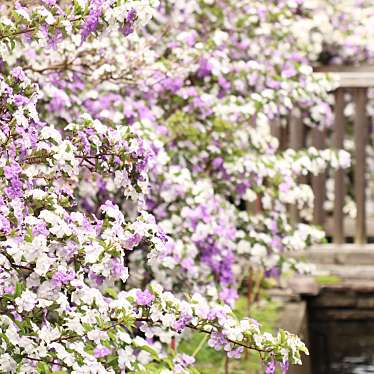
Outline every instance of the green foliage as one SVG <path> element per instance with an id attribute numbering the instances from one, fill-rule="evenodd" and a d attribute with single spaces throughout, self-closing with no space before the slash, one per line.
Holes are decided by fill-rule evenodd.
<path id="1" fill-rule="evenodd" d="M 316 282 L 321 285 L 333 285 L 341 283 L 342 279 L 339 277 L 335 275 L 320 275 L 315 277 Z"/>

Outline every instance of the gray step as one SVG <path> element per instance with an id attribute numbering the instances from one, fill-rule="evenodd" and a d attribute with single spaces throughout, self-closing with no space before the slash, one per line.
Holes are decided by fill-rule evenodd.
<path id="1" fill-rule="evenodd" d="M 325 264 L 315 264 L 316 268 L 316 275 L 332 275 L 336 276 L 345 280 L 353 280 L 357 279 L 359 280 L 374 281 L 374 265 L 347 265 Z"/>
<path id="2" fill-rule="evenodd" d="M 374 265 L 374 244 L 367 244 L 363 245 L 349 244 L 340 245 L 328 244 L 324 244 L 326 245 L 314 246 L 305 251 L 299 252 L 293 255 L 294 258 L 300 258 L 312 263 L 323 264 L 333 264 L 356 265 Z"/>

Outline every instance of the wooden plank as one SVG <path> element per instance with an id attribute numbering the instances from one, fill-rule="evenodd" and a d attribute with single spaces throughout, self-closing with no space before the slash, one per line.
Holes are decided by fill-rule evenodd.
<path id="1" fill-rule="evenodd" d="M 303 148 L 304 144 L 304 127 L 303 122 L 301 118 L 300 112 L 298 110 L 294 110 L 291 114 L 290 118 L 289 127 L 289 137 L 290 141 L 289 144 L 290 148 L 297 150 Z M 299 214 L 298 209 L 296 205 L 292 205 L 290 208 L 290 220 L 292 225 L 295 225 L 299 220 Z"/>
<path id="2" fill-rule="evenodd" d="M 278 118 L 275 118 L 270 121 L 270 123 L 271 135 L 278 139 L 280 145 L 281 141 L 281 129 L 280 125 L 279 120 Z"/>
<path id="3" fill-rule="evenodd" d="M 359 245 L 352 243 L 346 243 L 342 245 L 336 245 L 332 243 L 327 243 L 329 244 L 313 245 L 305 250 L 296 252 L 289 255 L 294 258 L 304 258 L 308 262 L 323 264 L 357 265 L 374 264 L 374 244 L 369 244 Z M 373 276 L 374 278 L 374 271 Z"/>
<path id="4" fill-rule="evenodd" d="M 270 129 L 271 135 L 278 139 L 279 143 L 278 151 L 283 151 L 288 148 L 289 144 L 289 124 L 286 126 L 282 125 L 281 119 L 278 117 L 270 121 Z"/>
<path id="5" fill-rule="evenodd" d="M 345 238 L 354 238 L 356 231 L 356 221 L 354 218 L 346 217 L 343 222 L 344 226 L 344 230 L 343 228 Z M 335 233 L 334 221 L 333 217 L 326 217 L 324 225 L 324 229 L 327 235 L 333 237 Z M 367 237 L 374 238 L 374 218 L 369 217 L 366 221 L 366 227 Z M 342 243 L 345 244 L 347 243 Z"/>
<path id="6" fill-rule="evenodd" d="M 331 65 L 317 66 L 313 67 L 313 71 L 316 72 L 323 72 L 328 73 L 332 72 L 343 73 L 367 73 L 374 72 L 374 65 L 373 65 L 362 64 L 358 66 L 348 65 Z"/>
<path id="7" fill-rule="evenodd" d="M 345 240 L 344 235 L 344 228 L 343 223 L 344 219 L 343 212 L 345 193 L 344 172 L 342 168 L 335 171 L 334 188 L 334 203 L 333 220 L 334 224 L 333 235 L 333 240 L 335 244 L 343 244 Z M 344 148 L 344 132 L 345 124 L 344 109 L 345 105 L 344 98 L 344 89 L 338 89 L 335 93 L 335 115 L 333 139 L 333 144 L 335 149 L 339 150 Z"/>
<path id="8" fill-rule="evenodd" d="M 324 171 L 322 174 L 316 175 L 312 177 L 312 187 L 314 195 L 313 223 L 320 226 L 323 226 L 325 218 L 324 205 L 325 198 L 326 192 L 326 174 Z M 325 139 L 326 135 L 326 131 L 315 128 L 312 131 L 312 142 L 314 147 L 318 149 L 323 149 L 326 147 L 326 143 Z"/>
<path id="9" fill-rule="evenodd" d="M 354 179 L 354 190 L 357 210 L 356 221 L 355 243 L 362 244 L 366 242 L 366 178 L 365 174 L 366 170 L 366 149 L 368 134 L 368 121 L 366 109 L 367 99 L 367 88 L 361 88 L 354 90 L 354 102 L 355 106 L 354 125 L 355 156 Z"/>
<path id="10" fill-rule="evenodd" d="M 281 125 L 281 121 L 280 118 L 274 118 L 270 123 L 271 135 L 278 139 L 279 144 L 278 148 L 278 152 L 279 151 L 285 150 L 285 149 L 287 145 L 287 128 Z"/>
<path id="11" fill-rule="evenodd" d="M 304 147 L 304 128 L 300 113 L 294 111 L 292 115 L 291 114 L 290 125 L 290 147 L 293 149 L 298 150 Z"/>
<path id="12" fill-rule="evenodd" d="M 328 76 L 332 78 L 336 82 L 335 87 L 340 88 L 361 88 L 374 87 L 374 72 L 328 72 Z M 317 77 L 326 76 L 326 73 L 318 72 L 312 73 Z"/>

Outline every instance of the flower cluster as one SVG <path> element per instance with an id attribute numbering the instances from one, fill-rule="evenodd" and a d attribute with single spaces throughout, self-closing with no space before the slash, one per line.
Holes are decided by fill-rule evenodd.
<path id="1" fill-rule="evenodd" d="M 16 3 L 15 9 L 7 9 L 6 5 L 1 5 L 0 9 L 2 14 L 0 18 L 0 56 L 6 53 L 6 47 L 13 49 L 17 40 L 26 43 L 37 41 L 54 49 L 66 37 L 73 34 L 83 42 L 92 34 L 104 31 L 108 26 L 119 29 L 126 36 L 134 31 L 135 23 L 146 24 L 152 16 L 154 8 L 158 4 L 157 0 L 146 1 L 142 0 L 97 0 L 93 1 L 83 0 L 68 2 L 62 6 L 58 0 L 39 0 L 31 5 L 24 5 L 20 2 Z"/>
<path id="2" fill-rule="evenodd" d="M 242 56 L 229 58 L 237 43 L 225 50 L 212 27 L 223 27 L 217 20 L 207 20 L 207 31 L 216 37 L 211 51 L 197 46 L 188 48 L 188 42 L 171 35 L 160 48 L 153 39 L 166 31 L 154 21 L 138 35 L 134 33 L 136 23 L 149 18 L 151 3 L 144 1 L 74 1 L 68 8 L 56 1 L 42 1 L 41 5 L 19 5 L 0 21 L 0 40 L 4 45 L 18 43 L 12 53 L 2 53 L 0 83 L 0 372 L 35 372 L 108 373 L 137 372 L 188 373 L 195 358 L 168 350 L 167 344 L 189 328 L 209 335 L 209 346 L 226 351 L 229 358 L 238 358 L 245 349 L 256 350 L 269 366 L 277 362 L 284 368 L 301 362 L 300 354 L 308 351 L 298 337 L 281 330 L 275 336 L 262 332 L 258 323 L 251 319 L 237 320 L 228 305 L 235 300 L 241 265 L 259 260 L 267 270 L 266 258 L 272 255 L 274 244 L 265 240 L 269 215 L 273 212 L 274 231 L 270 234 L 286 248 L 297 247 L 290 238 L 298 235 L 304 244 L 312 237 L 319 237 L 307 226 L 292 228 L 287 223 L 285 204 L 290 202 L 279 193 L 281 184 L 289 177 L 291 188 L 297 188 L 294 173 L 318 167 L 333 157 L 317 154 L 307 167 L 302 161 L 303 154 L 275 155 L 276 143 L 270 135 L 257 137 L 246 121 L 258 119 L 261 128 L 271 97 L 252 94 L 247 106 L 243 90 L 228 81 L 246 73 L 238 62 Z M 168 17 L 175 22 L 174 31 L 183 26 L 186 16 L 193 23 L 217 9 L 203 2 L 200 7 L 183 10 L 179 2 L 172 8 L 166 0 L 158 9 L 157 17 Z M 264 207 L 261 217 L 247 215 L 240 205 L 254 200 L 259 195 Z M 187 66 L 179 77 L 174 76 L 173 66 Z M 226 61 L 231 65 L 230 70 L 212 68 Z M 242 262 L 240 249 L 249 245 L 250 249 Z M 228 3 L 227 17 L 238 15 Z M 302 193 L 296 193 L 293 202 L 305 200 Z M 298 171 L 290 167 L 301 159 Z M 266 242 L 264 251 L 259 251 L 260 241 Z M 147 33 L 154 29 L 154 37 Z"/>
<path id="3" fill-rule="evenodd" d="M 311 67 L 331 55 L 328 62 L 361 61 L 372 54 L 367 46 L 356 42 L 369 22 L 370 6 L 343 9 L 336 1 L 323 2 L 238 0 L 160 0 L 42 0 L 29 3 L 21 1 L 12 9 L 2 5 L 0 21 L 0 231 L 0 371 L 97 373 L 133 371 L 186 373 L 193 369 L 194 358 L 167 348 L 181 338 L 188 338 L 186 328 L 209 334 L 209 346 L 226 351 L 229 358 L 238 358 L 244 349 L 256 349 L 266 363 L 268 373 L 273 373 L 278 364 L 284 373 L 290 364 L 300 363 L 300 353 L 307 350 L 297 337 L 282 331 L 276 336 L 261 332 L 255 320 L 236 321 L 230 309 L 246 279 L 257 267 L 267 276 L 278 277 L 290 268 L 305 272 L 305 266 L 289 258 L 289 253 L 323 240 L 323 232 L 309 224 L 313 205 L 313 190 L 300 178 L 323 172 L 327 167 L 344 168 L 350 164 L 348 153 L 314 149 L 282 150 L 271 130 L 285 127 L 296 115 L 305 126 L 325 128 L 333 123 L 328 91 L 334 84 L 327 78 L 313 76 Z M 288 215 L 291 204 L 299 210 L 303 222 L 295 224 Z M 348 46 L 343 40 L 343 35 L 349 35 Z"/>

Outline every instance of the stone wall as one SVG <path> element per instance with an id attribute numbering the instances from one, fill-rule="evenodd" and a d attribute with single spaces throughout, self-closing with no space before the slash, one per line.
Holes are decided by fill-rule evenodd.
<path id="1" fill-rule="evenodd" d="M 308 323 L 307 306 L 305 301 L 290 301 L 285 303 L 281 311 L 280 315 L 280 319 L 278 323 L 280 327 L 293 333 L 298 335 L 305 343 L 309 347 L 310 344 L 309 337 Z M 304 355 L 302 359 L 303 361 L 303 366 L 293 365 L 291 366 L 287 374 L 312 374 L 311 367 L 311 361 L 309 356 Z"/>

